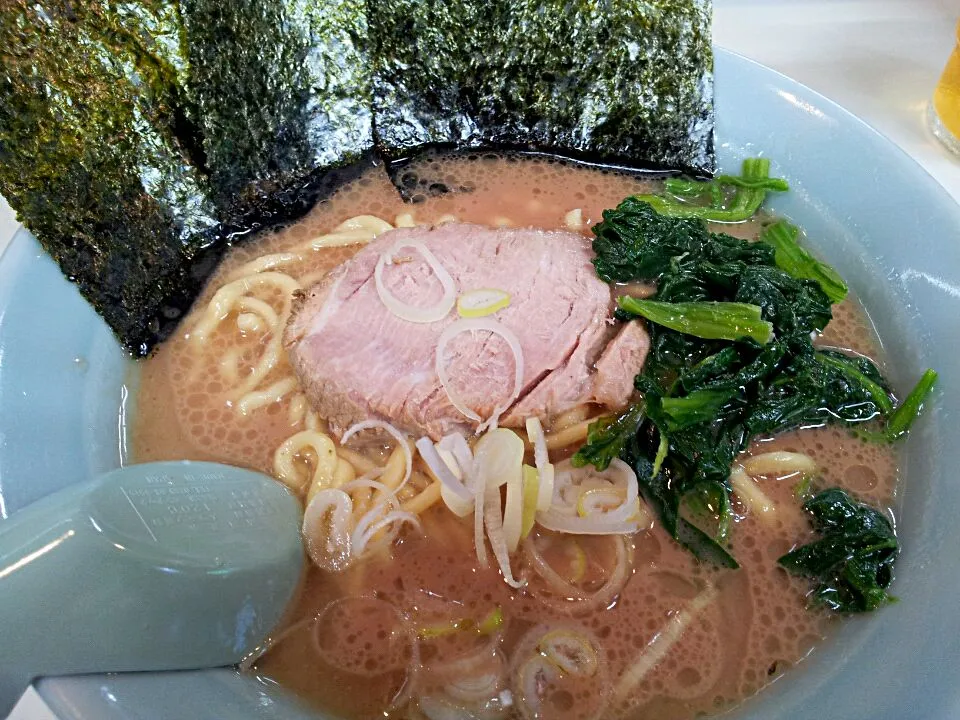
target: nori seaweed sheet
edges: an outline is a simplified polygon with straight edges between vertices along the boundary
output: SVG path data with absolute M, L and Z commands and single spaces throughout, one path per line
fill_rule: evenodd
M 372 150 L 369 69 L 362 47 L 366 31 L 362 0 L 320 3 L 243 0 L 209 0 L 114 2 L 32 2 L 9 0 L 0 11 L 0 190 L 22 220 L 101 314 L 130 352 L 142 356 L 175 328 L 229 242 L 272 223 L 296 219 L 368 161 Z
M 118 14 L 108 19 L 104 8 L 90 4 L 41 8 L 23 3 L 3 10 L 0 32 L 3 72 L 0 76 L 0 189 L 24 222 L 132 351 L 142 352 L 180 309 L 165 302 L 189 284 L 190 258 L 200 249 L 217 223 L 205 176 L 186 160 L 174 134 L 178 88 L 168 82 L 169 64 L 161 54 L 151 55 L 142 30 L 167 19 L 145 7 L 142 22 Z M 128 43 L 129 51 L 117 52 L 116 48 Z M 140 86 L 127 79 L 136 73 Z
M 6 0 L 0 8 L 0 192 L 132 353 L 142 356 L 173 331 L 227 246 L 268 225 L 295 220 L 347 179 L 376 162 L 375 139 L 388 161 L 417 155 L 427 147 L 538 149 L 586 159 L 707 171 L 713 168 L 708 0 L 648 0 L 638 3 L 581 4 L 397 0 L 128 0 Z M 673 120 L 656 119 L 670 105 Z
M 332 2 L 257 0 L 182 0 L 182 13 L 189 71 L 184 84 L 197 114 L 206 165 L 218 205 L 226 211 L 245 210 L 258 199 L 283 189 L 315 168 L 334 167 L 371 149 L 371 110 L 369 64 L 364 47 L 367 31 L 363 0 L 340 0 Z
M 714 171 L 712 93 L 712 60 L 709 0 L 607 0 L 603 2 L 558 0 L 369 0 L 374 58 L 374 121 L 378 149 L 391 160 L 406 158 L 425 147 L 495 147 L 544 151 L 601 163 L 681 169 L 700 175 Z

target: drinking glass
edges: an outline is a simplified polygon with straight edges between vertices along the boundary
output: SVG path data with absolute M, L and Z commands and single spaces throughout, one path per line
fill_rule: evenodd
M 960 21 L 956 29 L 956 42 L 952 53 L 948 60 L 938 84 L 935 88 L 932 101 L 928 107 L 928 121 L 934 135 L 953 152 L 960 154 Z

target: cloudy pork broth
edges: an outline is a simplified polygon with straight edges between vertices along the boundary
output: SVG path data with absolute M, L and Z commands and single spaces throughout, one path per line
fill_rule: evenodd
M 767 513 L 745 507 L 735 493 L 729 550 L 742 566 L 735 571 L 700 562 L 665 533 L 659 521 L 633 535 L 564 535 L 536 525 L 513 558 L 514 573 L 528 582 L 521 590 L 506 585 L 495 560 L 482 567 L 475 552 L 474 511 L 461 518 L 450 512 L 432 486 L 429 471 L 419 463 L 396 501 L 419 518 L 422 533 L 409 524 L 370 536 L 370 553 L 336 573 L 311 565 L 289 622 L 250 671 L 290 689 L 317 706 L 349 718 L 457 717 L 632 718 L 681 719 L 728 708 L 753 694 L 807 656 L 836 622 L 825 611 L 808 608 L 809 581 L 789 575 L 776 561 L 783 553 L 815 537 L 797 494 L 801 474 L 758 474 L 755 482 L 776 509 Z M 650 192 L 657 182 L 549 160 L 491 157 L 430 160 L 418 173 L 426 182 L 412 204 L 403 202 L 381 168 L 372 169 L 297 223 L 231 250 L 180 331 L 142 365 L 134 441 L 136 461 L 183 459 L 219 461 L 271 473 L 306 494 L 327 446 L 292 444 L 278 461 L 278 450 L 293 437 L 327 430 L 325 420 L 312 410 L 269 323 L 283 321 L 290 288 L 306 289 L 361 250 L 357 243 L 314 250 L 308 244 L 356 216 L 375 216 L 394 226 L 462 222 L 490 226 L 571 229 L 588 237 L 603 210 L 638 192 Z M 805 454 L 816 463 L 820 484 L 848 489 L 856 498 L 885 509 L 891 503 L 898 474 L 890 446 L 863 443 L 840 427 L 804 429 L 754 441 L 751 456 L 780 451 Z M 340 459 L 331 466 L 338 483 L 385 476 L 404 459 L 389 436 L 367 434 L 334 449 Z M 853 299 L 834 307 L 834 318 L 818 342 L 881 360 L 870 325 Z M 249 275 L 250 264 L 266 256 L 260 275 L 278 276 L 256 289 L 265 308 L 253 302 L 229 305 L 225 319 L 207 322 L 216 291 Z M 559 464 L 583 442 L 586 423 L 603 409 L 591 404 L 542 419 L 548 438 L 567 431 L 574 440 L 551 448 L 550 459 Z M 754 240 L 763 220 L 722 227 L 722 231 Z M 573 600 L 536 569 L 545 563 L 561 581 L 582 591 Z M 365 362 L 364 327 L 356 327 L 358 364 Z M 373 503 L 378 491 L 371 486 L 354 501 Z M 644 296 L 653 289 L 638 285 L 621 291 Z M 428 192 L 431 181 L 452 190 L 442 195 Z M 276 352 L 275 362 L 263 365 L 264 354 Z

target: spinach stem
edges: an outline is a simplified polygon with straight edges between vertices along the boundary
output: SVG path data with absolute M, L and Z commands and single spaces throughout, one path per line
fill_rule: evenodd
M 886 433 L 890 441 L 896 440 L 907 433 L 914 422 L 922 411 L 927 398 L 933 390 L 938 379 L 938 375 L 933 369 L 927 369 L 923 374 L 920 379 L 905 399 L 889 418 Z
M 647 202 L 660 214 L 673 217 L 700 218 L 707 221 L 724 222 L 741 222 L 750 218 L 760 209 L 768 191 L 782 192 L 790 188 L 784 179 L 769 177 L 770 161 L 766 158 L 747 158 L 743 162 L 740 176 L 722 175 L 710 181 L 700 181 L 678 178 L 666 180 L 665 185 L 666 195 L 643 194 L 635 196 L 638 200 Z M 702 198 L 710 199 L 708 206 L 694 202 Z M 731 197 L 724 191 L 729 188 L 734 189 Z
M 816 281 L 832 303 L 838 303 L 844 299 L 848 292 L 848 287 L 836 271 L 828 265 L 817 260 L 798 243 L 799 229 L 785 220 L 781 220 L 763 229 L 759 239 L 775 248 L 775 261 L 778 267 L 797 279 L 808 279 Z

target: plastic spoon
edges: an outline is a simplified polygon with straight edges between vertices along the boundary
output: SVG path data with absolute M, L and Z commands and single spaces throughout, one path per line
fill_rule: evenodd
M 207 668 L 235 664 L 257 647 L 281 619 L 296 590 L 303 570 L 299 502 L 281 485 L 263 474 L 219 464 L 183 461 L 133 465 L 72 486 L 40 500 L 0 522 L 0 717 L 4 717 L 31 680 L 42 675 Z

